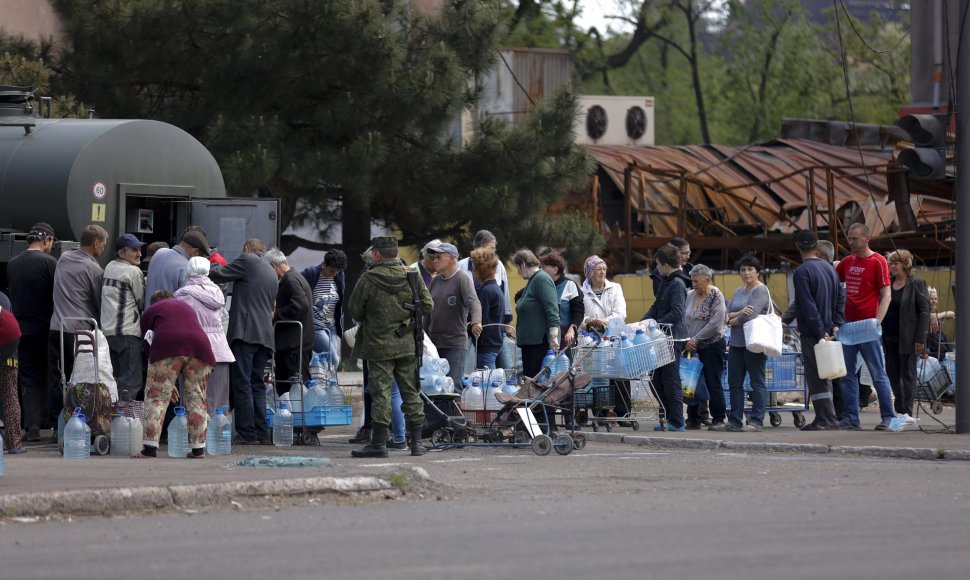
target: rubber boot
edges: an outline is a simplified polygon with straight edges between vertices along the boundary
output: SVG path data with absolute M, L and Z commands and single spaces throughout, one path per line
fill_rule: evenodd
M 419 424 L 413 424 L 408 426 L 408 436 L 411 452 L 411 456 L 421 456 L 427 453 L 427 448 L 422 445 L 421 440 L 421 436 L 423 425 Z
M 357 444 L 370 442 L 371 438 L 372 429 L 371 425 L 365 424 L 359 428 L 357 432 L 353 438 L 349 439 L 349 443 L 353 443 Z
M 371 439 L 369 444 L 357 450 L 352 450 L 352 457 L 359 458 L 388 458 L 388 452 L 386 443 L 388 427 L 384 425 L 373 424 L 371 431 Z

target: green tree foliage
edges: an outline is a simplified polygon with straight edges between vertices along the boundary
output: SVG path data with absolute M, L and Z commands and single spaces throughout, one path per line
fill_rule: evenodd
M 56 59 L 51 41 L 35 42 L 19 37 L 11 37 L 0 32 L 0 85 L 7 85 L 31 88 L 36 94 L 46 96 L 52 93 L 52 81 L 55 76 Z M 76 101 L 73 95 L 60 93 L 52 95 L 52 117 L 82 117 L 86 115 L 86 108 L 84 104 Z
M 452 135 L 460 112 L 477 104 L 507 27 L 500 1 L 446 1 L 439 15 L 428 17 L 415 13 L 406 2 L 390 0 L 98 0 L 54 0 L 75 47 L 68 64 L 78 93 L 99 103 L 100 111 L 123 117 L 150 117 L 179 125 L 199 137 L 220 161 L 231 195 L 254 193 L 283 198 L 283 223 L 341 224 L 344 249 L 353 256 L 367 246 L 373 222 L 398 230 L 405 244 L 421 243 L 435 237 L 450 237 L 464 243 L 480 227 L 493 229 L 506 248 L 543 242 L 537 238 L 577 224 L 561 218 L 545 221 L 544 208 L 584 181 L 592 168 L 585 153 L 571 144 L 575 98 L 563 93 L 537 111 L 526 123 L 514 127 L 489 119 L 473 119 L 475 134 L 463 149 Z M 314 245 L 310 240 L 284 240 L 284 249 Z

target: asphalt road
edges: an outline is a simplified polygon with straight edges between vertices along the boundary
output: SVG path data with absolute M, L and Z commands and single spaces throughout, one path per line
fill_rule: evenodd
M 351 578 L 404 580 L 438 578 L 660 578 L 695 579 L 822 578 L 885 579 L 899 578 L 966 579 L 970 568 L 970 463 L 701 452 L 660 453 L 592 443 L 580 455 L 537 457 L 527 450 L 466 449 L 435 453 L 413 462 L 427 469 L 437 486 L 409 494 L 411 499 L 362 504 L 296 502 L 208 513 L 82 519 L 70 522 L 8 523 L 0 528 L 0 578 L 275 578 Z M 367 466 L 377 474 L 412 462 L 405 454 Z

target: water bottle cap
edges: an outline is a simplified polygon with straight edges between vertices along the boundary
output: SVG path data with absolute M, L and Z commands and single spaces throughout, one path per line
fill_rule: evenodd
M 185 408 L 182 406 L 175 406 L 174 411 L 176 416 L 184 416 L 185 414 Z
M 84 423 L 86 423 L 86 416 L 82 413 L 78 413 L 77 416 L 80 421 Z
M 278 405 L 278 409 L 288 409 L 288 406 L 286 402 L 284 401 L 279 401 Z
M 636 333 L 637 334 L 643 334 L 644 332 L 642 328 L 637 328 Z
M 546 354 L 547 356 L 554 355 L 555 353 L 552 349 L 548 349 Z
M 216 410 L 216 415 L 224 415 L 225 413 L 224 407 L 218 407 Z
M 314 379 L 310 379 L 306 384 L 307 388 L 309 389 L 314 387 L 317 385 L 317 381 Z

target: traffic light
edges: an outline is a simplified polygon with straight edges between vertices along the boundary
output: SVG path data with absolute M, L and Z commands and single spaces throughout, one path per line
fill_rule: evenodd
M 910 114 L 902 117 L 897 123 L 899 127 L 908 133 L 915 147 L 903 149 L 898 156 L 898 161 L 909 169 L 913 178 L 924 180 L 936 180 L 945 178 L 945 139 L 946 135 L 944 125 L 936 115 L 926 114 Z

